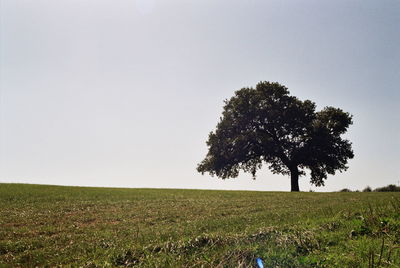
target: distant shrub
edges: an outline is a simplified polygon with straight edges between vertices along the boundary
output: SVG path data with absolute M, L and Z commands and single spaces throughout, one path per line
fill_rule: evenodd
M 390 185 L 383 187 L 377 188 L 373 191 L 378 192 L 400 192 L 400 187 L 397 186 L 393 184 L 390 184 Z
M 368 186 L 362 190 L 364 191 L 362 192 L 372 192 L 372 190 L 370 186 Z
M 350 189 L 346 188 L 343 189 L 338 192 L 352 192 Z

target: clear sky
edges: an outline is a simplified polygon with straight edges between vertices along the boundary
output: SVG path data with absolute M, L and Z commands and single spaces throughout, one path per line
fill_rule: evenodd
M 214 130 L 221 114 L 224 99 L 230 98 L 235 90 L 248 86 L 255 86 L 260 80 L 276 81 L 287 86 L 294 96 L 315 101 L 319 109 L 329 105 L 339 107 L 354 115 L 354 122 L 346 136 L 352 141 L 355 154 L 347 172 L 328 177 L 325 188 L 310 187 L 309 177 L 300 178 L 300 190 L 335 191 L 343 188 L 360 189 L 399 183 L 400 174 L 400 0 L 291 1 L 281 0 L 178 0 L 0 0 L 0 182 L 20 182 L 69 185 L 260 190 L 290 190 L 289 177 L 271 174 L 266 168 L 258 172 L 257 180 L 253 181 L 250 175 L 244 174 L 236 179 L 222 180 L 197 173 L 196 167 L 206 154 L 207 148 L 205 142 L 210 131 Z

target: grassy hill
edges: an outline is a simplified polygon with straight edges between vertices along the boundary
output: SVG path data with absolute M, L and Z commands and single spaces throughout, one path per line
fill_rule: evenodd
M 0 266 L 24 266 L 63 265 L 86 266 L 189 267 L 255 267 L 255 258 L 261 257 L 267 267 L 400 267 L 400 194 L 376 192 L 354 193 L 293 193 L 269 192 L 188 190 L 95 188 L 13 184 L 0 184 Z

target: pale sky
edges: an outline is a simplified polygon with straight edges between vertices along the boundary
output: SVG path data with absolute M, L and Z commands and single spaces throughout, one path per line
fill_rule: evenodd
M 245 174 L 236 179 L 224 180 L 197 173 L 196 168 L 207 152 L 206 142 L 209 132 L 214 130 L 222 111 L 223 100 L 231 97 L 235 91 L 243 87 L 254 86 L 260 81 L 275 81 L 287 86 L 292 94 L 300 98 L 315 101 L 319 109 L 329 105 L 341 108 L 354 115 L 354 123 L 346 135 L 353 143 L 355 158 L 349 162 L 349 171 L 328 177 L 325 188 L 311 187 L 308 176 L 300 179 L 300 190 L 335 191 L 343 188 L 360 189 L 398 183 L 400 177 L 400 0 L 323 1 L 213 0 L 0 0 L 0 182 L 15 182 L 68 185 L 127 187 L 226 189 L 276 191 L 290 191 L 289 177 L 271 174 L 266 168 L 258 172 L 257 181 Z

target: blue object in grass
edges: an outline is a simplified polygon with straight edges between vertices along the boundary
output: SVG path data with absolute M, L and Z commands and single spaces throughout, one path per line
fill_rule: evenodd
M 258 268 L 264 268 L 264 266 L 261 258 L 257 258 L 256 261 L 256 262 L 258 266 Z

